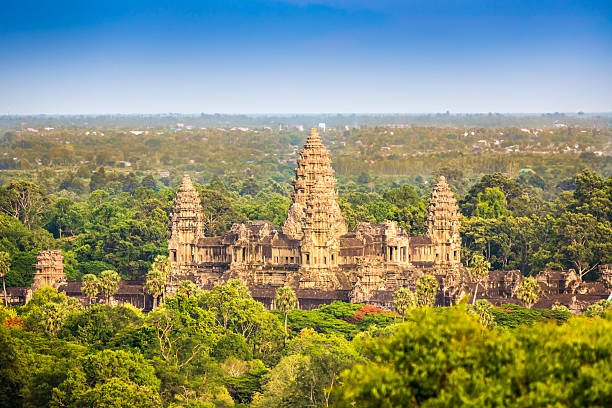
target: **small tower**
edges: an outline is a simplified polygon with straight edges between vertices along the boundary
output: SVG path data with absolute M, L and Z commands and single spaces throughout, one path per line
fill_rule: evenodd
M 460 265 L 460 260 L 461 240 L 459 232 L 459 216 L 455 198 L 448 185 L 444 176 L 440 176 L 436 185 L 434 186 L 429 204 L 427 208 L 426 227 L 426 235 L 431 238 L 435 253 L 435 264 Z
M 61 250 L 44 250 L 39 252 L 36 258 L 34 281 L 31 287 L 33 292 L 43 286 L 50 286 L 57 289 L 61 283 L 66 282 L 66 276 L 63 270 L 64 269 L 63 258 Z
M 168 244 L 169 254 L 169 258 L 174 270 L 178 270 L 187 269 L 195 263 L 195 247 L 196 241 L 203 231 L 203 214 L 199 196 L 193 185 L 189 175 L 185 174 L 174 201 L 171 217 L 171 237 Z

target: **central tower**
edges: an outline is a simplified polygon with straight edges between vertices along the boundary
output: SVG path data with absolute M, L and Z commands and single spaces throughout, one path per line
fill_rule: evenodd
M 327 150 L 322 143 L 316 128 L 312 128 L 304 146 L 297 161 L 297 166 L 295 170 L 296 177 L 293 183 L 292 204 L 289 210 L 287 218 L 282 227 L 282 232 L 290 238 L 300 240 L 304 238 L 305 228 L 312 229 L 314 224 L 322 226 L 320 220 L 325 219 L 324 226 L 330 236 L 337 237 L 347 232 L 347 228 L 337 201 L 337 194 L 335 190 L 336 181 Z
M 300 154 L 295 171 L 296 177 L 293 183 L 294 190 L 292 194 L 293 203 L 289 210 L 287 219 L 282 228 L 283 233 L 289 237 L 300 241 L 300 263 L 301 271 L 299 284 L 300 288 L 333 288 L 339 285 L 333 271 L 337 268 L 340 245 L 339 237 L 347 232 L 347 228 L 337 201 L 337 194 L 335 190 L 336 181 L 327 150 L 322 143 L 316 128 L 312 128 L 304 147 Z

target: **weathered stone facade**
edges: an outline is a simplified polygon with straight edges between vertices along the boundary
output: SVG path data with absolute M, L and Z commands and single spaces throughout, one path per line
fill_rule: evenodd
M 293 185 L 292 201 L 287 218 L 280 229 L 264 221 L 234 225 L 229 234 L 218 237 L 205 237 L 201 204 L 189 176 L 185 175 L 175 200 L 172 216 L 172 237 L 169 242 L 169 255 L 173 268 L 173 282 L 189 278 L 202 286 L 219 284 L 231 278 L 238 278 L 253 289 L 267 289 L 287 285 L 299 290 L 313 290 L 320 294 L 322 303 L 330 302 L 329 293 L 338 293 L 342 300 L 357 302 L 371 302 L 382 292 L 391 292 L 401 287 L 412 286 L 422 273 L 432 273 L 442 279 L 449 273 L 458 274 L 461 268 L 458 206 L 443 176 L 435 186 L 427 210 L 427 233 L 423 236 L 410 236 L 393 222 L 378 224 L 360 223 L 354 232 L 348 232 L 337 201 L 336 182 L 328 153 L 320 138 L 316 129 L 312 129 L 298 160 Z M 270 299 L 260 299 L 268 304 Z
M 60 250 L 44 250 L 39 252 L 36 258 L 34 281 L 32 287 L 34 291 L 43 286 L 51 286 L 57 289 L 60 284 L 66 281 L 66 276 L 63 270 L 64 268 L 63 257 Z

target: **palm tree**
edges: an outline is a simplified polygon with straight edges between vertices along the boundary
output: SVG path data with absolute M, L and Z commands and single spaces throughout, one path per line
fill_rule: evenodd
M 152 268 L 147 274 L 146 281 L 144 286 L 146 293 L 152 295 L 153 299 L 153 309 L 157 308 L 157 300 L 159 296 L 163 294 L 166 284 L 166 279 L 162 272 L 155 268 Z
M 295 292 L 289 287 L 281 287 L 276 290 L 275 301 L 276 307 L 284 313 L 285 317 L 284 323 L 285 335 L 285 340 L 286 342 L 287 330 L 287 319 L 288 313 L 292 310 L 296 308 L 297 304 L 297 298 Z
M 417 299 L 419 306 L 424 306 L 433 307 L 435 303 L 436 295 L 439 284 L 435 276 L 428 274 L 424 274 L 417 279 L 416 288 L 415 294 L 416 292 Z
M 81 290 L 83 294 L 87 297 L 88 301 L 88 307 L 91 303 L 93 297 L 94 298 L 98 295 L 99 289 L 99 284 L 98 280 L 96 276 L 92 274 L 87 274 L 82 277 L 82 283 Z
M 160 276 L 157 278 L 163 280 L 162 290 L 161 291 L 162 299 L 166 298 L 165 297 L 165 291 L 168 279 L 169 279 L 172 271 L 171 265 L 167 256 L 161 255 L 156 256 L 149 272 L 156 271 L 154 272 Z
M 177 294 L 185 296 L 189 298 L 194 295 L 197 291 L 197 285 L 192 281 L 188 280 L 184 280 L 179 283 L 179 285 L 177 290 Z
M 405 315 L 408 311 L 408 310 L 417 306 L 417 297 L 413 292 L 408 289 L 404 288 L 399 288 L 393 295 L 394 300 L 393 302 L 396 312 L 402 316 L 402 322 L 404 322 Z
M 523 302 L 529 310 L 539 299 L 539 293 L 541 292 L 541 288 L 537 281 L 536 277 L 525 277 L 521 282 L 517 288 L 516 291 L 517 298 Z
M 10 268 L 10 257 L 8 253 L 3 251 L 1 252 L 0 253 L 0 276 L 2 277 L 3 289 L 4 305 L 8 307 L 7 294 L 5 284 L 5 275 L 9 272 Z
M 476 282 L 473 299 L 472 300 L 472 305 L 475 305 L 478 287 L 481 284 L 482 280 L 488 276 L 490 267 L 490 263 L 481 255 L 478 254 L 473 256 L 470 262 L 471 265 L 470 269 L 470 273 Z
M 98 283 L 100 293 L 106 297 L 106 301 L 107 305 L 110 305 L 110 296 L 118 290 L 120 278 L 116 271 L 112 270 L 106 270 L 101 272 Z
M 52 337 L 58 332 L 66 316 L 68 311 L 68 306 L 64 303 L 60 303 L 50 302 L 41 307 L 41 324 L 44 330 L 49 333 Z

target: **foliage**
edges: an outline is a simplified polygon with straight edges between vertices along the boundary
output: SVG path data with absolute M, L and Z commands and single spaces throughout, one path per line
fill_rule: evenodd
M 393 297 L 394 301 L 393 302 L 395 311 L 402 316 L 402 322 L 406 314 L 410 309 L 416 307 L 418 304 L 418 299 L 415 293 L 405 288 L 401 288 L 394 292 Z
M 193 281 L 189 280 L 184 280 L 179 283 L 177 290 L 177 294 L 184 296 L 188 298 L 197 294 L 197 286 Z
M 110 270 L 102 271 L 98 280 L 99 291 L 102 296 L 106 297 L 107 304 L 110 304 L 110 296 L 118 290 L 120 278 L 116 271 Z
M 342 385 L 336 394 L 338 406 L 383 407 L 410 406 L 447 406 L 456 404 L 482 406 L 605 406 L 612 397 L 612 373 L 607 369 L 612 363 L 612 352 L 609 345 L 612 340 L 612 321 L 604 320 L 594 323 L 584 319 L 576 318 L 561 326 L 553 324 L 539 324 L 535 326 L 524 326 L 513 331 L 490 331 L 457 308 L 447 308 L 437 313 L 428 313 L 424 310 L 414 309 L 405 323 L 398 326 L 391 336 L 365 339 L 363 348 L 368 361 L 357 364 L 341 376 Z
M 587 311 L 586 309 L 585 315 L 589 317 L 603 317 L 612 310 L 612 301 L 603 299 L 598 302 L 592 305 L 588 306 Z
M 290 311 L 296 308 L 297 304 L 297 298 L 294 291 L 289 287 L 281 287 L 276 290 L 275 298 L 275 302 L 277 309 L 284 313 L 284 323 L 285 335 L 287 332 L 287 316 Z
M 571 317 L 571 313 L 567 310 L 561 309 L 546 309 L 526 308 L 518 305 L 510 304 L 504 304 L 498 307 L 494 307 L 491 311 L 494 316 L 496 325 L 500 327 L 511 328 L 516 328 L 523 325 L 532 325 L 538 322 L 555 321 L 560 324 L 566 321 Z
M 479 254 L 475 254 L 470 261 L 470 274 L 476 282 L 472 303 L 475 304 L 476 300 L 478 287 L 484 279 L 488 276 L 490 267 L 490 263 L 485 260 L 483 256 Z
M 98 280 L 96 276 L 92 274 L 87 274 L 82 277 L 81 293 L 86 296 L 91 303 L 91 299 L 96 297 L 99 291 L 99 285 Z
M 26 327 L 30 329 L 42 330 L 53 337 L 60 329 L 72 313 L 80 311 L 83 308 L 77 299 L 68 297 L 64 294 L 50 287 L 42 287 L 35 292 L 29 302 L 21 308 L 20 313 L 24 320 Z
M 495 325 L 495 317 L 493 311 L 493 305 L 489 301 L 482 299 L 470 305 L 466 306 L 468 313 L 478 316 L 480 323 L 485 327 L 491 327 Z
M 520 300 L 529 308 L 539 300 L 539 293 L 541 292 L 541 288 L 537 281 L 536 277 L 525 277 L 518 286 L 516 290 L 516 297 Z
M 437 290 L 439 285 L 437 279 L 433 275 L 425 274 L 417 278 L 415 293 L 417 297 L 417 301 L 419 306 L 423 306 L 432 307 L 435 302 Z

